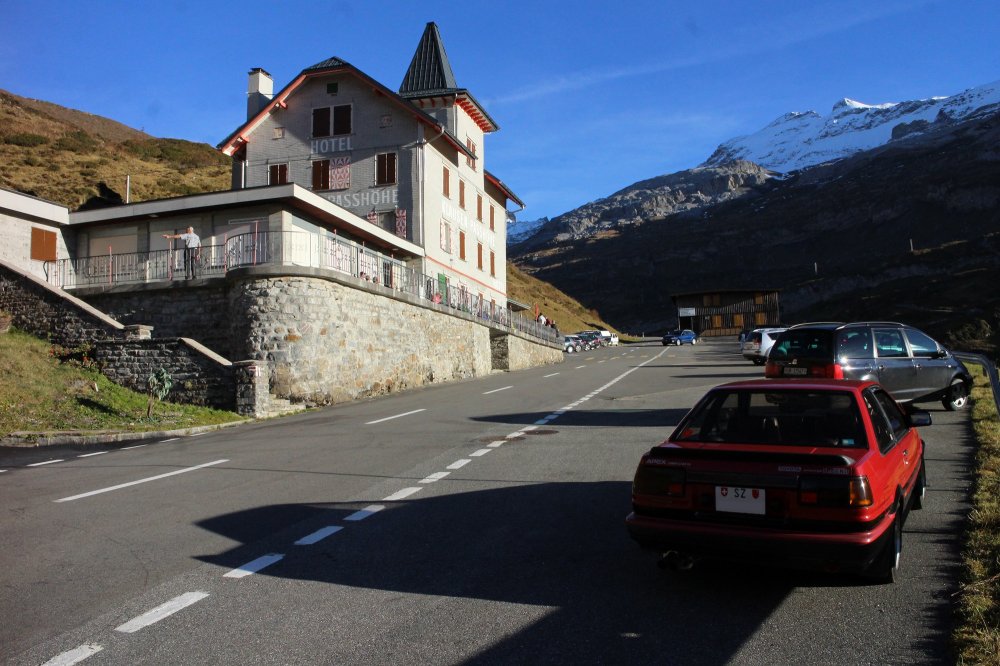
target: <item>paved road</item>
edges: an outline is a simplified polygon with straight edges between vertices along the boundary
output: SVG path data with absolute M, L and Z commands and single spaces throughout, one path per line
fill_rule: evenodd
M 913 513 L 905 528 L 902 582 L 875 587 L 837 576 L 721 565 L 703 566 L 685 574 L 664 573 L 626 537 L 623 520 L 629 508 L 629 485 L 639 454 L 664 437 L 706 388 L 726 380 L 758 376 L 761 370 L 742 360 L 731 342 L 689 347 L 633 346 L 568 356 L 565 363 L 320 410 L 259 424 L 134 448 L 41 451 L 0 458 L 0 584 L 0 658 L 10 663 L 117 664 L 150 663 L 570 663 L 940 663 L 948 660 L 950 594 L 955 587 L 958 535 L 965 512 L 971 450 L 967 419 L 931 405 L 936 424 L 926 430 L 930 484 L 925 510 Z

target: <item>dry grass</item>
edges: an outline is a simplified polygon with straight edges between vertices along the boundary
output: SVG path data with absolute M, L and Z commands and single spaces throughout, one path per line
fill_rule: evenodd
M 975 485 L 963 551 L 965 572 L 959 594 L 958 619 L 954 637 L 960 664 L 1000 664 L 1000 420 L 989 383 L 982 369 L 971 365 L 970 370 L 976 376 L 971 417 L 978 448 L 976 458 Z

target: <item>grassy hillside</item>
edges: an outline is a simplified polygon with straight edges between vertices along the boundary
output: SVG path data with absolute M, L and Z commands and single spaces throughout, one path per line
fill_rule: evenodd
M 229 189 L 230 181 L 230 160 L 210 146 L 176 139 L 158 139 L 108 119 L 41 101 L 28 99 L 0 90 L 0 160 L 7 166 L 0 174 L 0 186 L 34 195 L 75 209 L 101 193 L 100 183 L 124 198 L 126 191 L 126 176 L 131 175 L 130 201 L 139 201 L 188 194 Z
M 241 418 L 237 414 L 218 410 L 171 403 L 155 404 L 152 419 L 146 419 L 147 397 L 116 385 L 95 370 L 86 368 L 75 362 L 62 362 L 54 355 L 51 344 L 24 333 L 13 330 L 0 336 L 0 367 L 4 368 L 3 380 L 0 384 L 0 439 L 14 432 L 122 430 L 139 431 L 174 429 L 235 421 Z
M 568 333 L 590 329 L 605 329 L 619 332 L 604 321 L 596 310 L 586 308 L 577 301 L 554 287 L 525 273 L 513 264 L 508 262 L 507 271 L 507 279 L 508 297 L 530 306 L 533 314 L 535 304 L 547 318 L 553 319 L 561 332 Z

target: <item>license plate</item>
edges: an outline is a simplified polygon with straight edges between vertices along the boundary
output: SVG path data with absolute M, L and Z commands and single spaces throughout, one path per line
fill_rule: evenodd
M 724 486 L 716 486 L 715 493 L 715 501 L 716 511 L 765 515 L 765 489 Z
M 801 367 L 784 367 L 783 372 L 784 375 L 795 376 L 805 376 L 807 373 L 807 368 Z

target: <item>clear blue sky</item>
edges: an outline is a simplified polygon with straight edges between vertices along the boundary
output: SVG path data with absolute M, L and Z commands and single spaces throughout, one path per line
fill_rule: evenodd
M 840 97 L 875 103 L 949 95 L 1000 79 L 1000 2 L 953 0 L 626 1 L 526 2 L 341 0 L 213 2 L 206 0 L 111 1 L 75 0 L 0 0 L 0 88 L 114 119 L 154 135 L 217 144 L 244 120 L 247 71 L 254 66 L 270 71 L 279 90 L 304 68 L 334 55 L 344 59 L 392 89 L 397 90 L 427 21 L 437 22 L 459 85 L 470 89 L 502 128 L 486 140 L 486 166 L 527 203 L 522 220 L 557 215 L 640 180 L 698 165 L 724 140 L 757 130 L 785 112 L 813 110 L 825 115 Z

